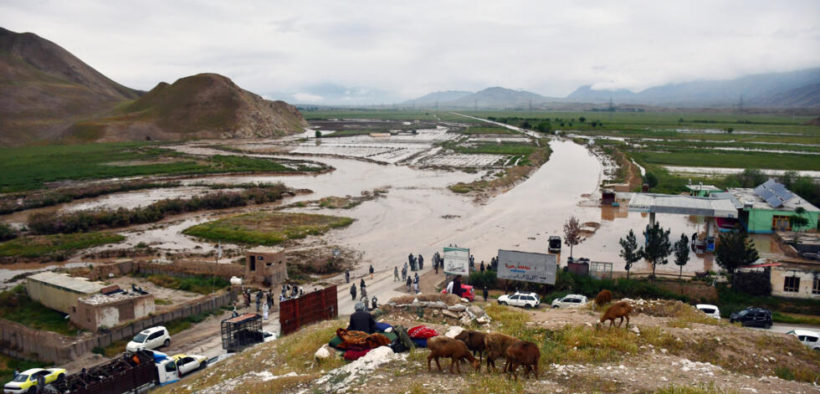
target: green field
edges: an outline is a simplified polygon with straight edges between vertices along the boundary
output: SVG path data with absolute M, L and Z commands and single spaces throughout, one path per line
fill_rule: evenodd
M 65 318 L 65 314 L 51 309 L 44 306 L 38 302 L 31 299 L 27 294 L 24 285 L 19 285 L 14 288 L 0 293 L 0 318 L 17 322 L 33 329 L 51 331 L 65 335 L 74 336 L 78 334 L 80 330 L 72 324 Z
M 32 146 L 24 147 L 0 148 L 0 171 L 3 175 L 0 179 L 0 192 L 4 193 L 43 188 L 46 183 L 59 181 L 97 179 L 164 174 L 193 174 L 247 172 L 293 172 L 294 170 L 273 160 L 238 156 L 224 156 L 218 155 L 207 158 L 193 157 L 162 148 L 160 144 L 146 143 L 106 143 L 101 144 Z M 299 168 L 300 171 L 319 171 L 312 167 Z
M 354 219 L 343 217 L 298 213 L 266 212 L 256 212 L 213 221 L 190 227 L 182 232 L 185 234 L 214 241 L 230 242 L 259 245 L 275 245 L 291 239 L 303 238 L 309 235 L 320 235 L 334 228 L 346 227 L 352 223 Z
M 29 235 L 16 238 L 6 242 L 0 243 L 0 257 L 16 257 L 37 258 L 42 257 L 65 258 L 75 251 L 111 243 L 116 243 L 126 239 L 122 236 L 114 233 L 100 232 L 89 232 L 88 233 L 60 234 L 36 236 Z

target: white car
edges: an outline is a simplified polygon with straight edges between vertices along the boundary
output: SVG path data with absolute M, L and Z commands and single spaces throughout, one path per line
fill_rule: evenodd
M 569 294 L 563 297 L 553 300 L 551 304 L 552 308 L 567 308 L 578 307 L 582 306 L 586 304 L 588 300 L 586 296 L 582 295 L 574 294 Z
M 704 313 L 709 316 L 718 320 L 722 319 L 721 318 L 719 309 L 717 306 L 709 304 L 698 304 L 697 303 L 696 308 Z
M 127 344 L 126 349 L 127 352 L 134 353 L 140 350 L 152 350 L 161 347 L 166 347 L 170 345 L 171 338 L 167 330 L 164 326 L 157 326 L 143 330 L 139 333 Z
M 206 357 L 201 355 L 197 355 L 178 354 L 171 357 L 176 363 L 180 376 L 183 376 L 189 373 L 202 369 L 206 368 L 208 363 Z
M 787 332 L 788 335 L 792 335 L 798 338 L 799 341 L 810 348 L 814 350 L 820 351 L 820 333 L 814 331 L 799 329 Z
M 517 292 L 512 295 L 503 295 L 498 298 L 498 303 L 502 305 L 508 305 L 521 307 L 528 308 L 537 308 L 540 304 L 539 296 L 535 293 L 521 293 Z

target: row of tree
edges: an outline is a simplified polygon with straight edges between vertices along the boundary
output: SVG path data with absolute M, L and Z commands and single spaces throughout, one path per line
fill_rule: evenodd
M 673 256 L 675 264 L 679 266 L 679 278 L 682 278 L 682 269 L 690 259 L 690 239 L 683 233 L 674 244 L 670 239 L 671 230 L 663 228 L 658 222 L 646 226 L 643 232 L 644 244 L 640 246 L 634 231 L 630 230 L 626 237 L 619 240 L 621 248 L 619 255 L 624 259 L 628 278 L 633 264 L 643 259 L 652 265 L 652 277 L 655 277 L 657 265 L 665 265 L 669 263 L 669 257 Z M 753 242 L 742 228 L 733 231 L 719 234 L 719 240 L 715 252 L 715 261 L 732 276 L 737 268 L 754 263 L 759 257 Z M 573 216 L 564 224 L 564 243 L 570 247 L 570 257 L 573 257 L 573 247 L 586 240 L 581 236 L 581 226 L 577 218 Z

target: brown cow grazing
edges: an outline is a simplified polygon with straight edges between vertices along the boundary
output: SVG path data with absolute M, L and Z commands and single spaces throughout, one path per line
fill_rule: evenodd
M 460 374 L 459 362 L 462 358 L 466 358 L 472 365 L 477 372 L 480 368 L 480 361 L 474 357 L 472 355 L 464 342 L 444 336 L 439 336 L 428 339 L 427 346 L 431 351 L 427 358 L 428 364 L 428 372 L 431 371 L 431 362 L 434 358 L 440 372 L 442 371 L 439 361 L 439 357 L 451 357 L 450 371 L 451 375 L 455 366 L 456 373 Z
M 599 307 L 603 306 L 611 302 L 612 298 L 612 293 L 608 290 L 605 289 L 601 291 L 598 294 L 595 298 L 595 304 Z
M 540 358 L 540 351 L 537 345 L 531 342 L 519 340 L 509 346 L 505 353 L 506 361 L 505 370 L 513 375 L 516 381 L 517 377 L 516 371 L 519 365 L 525 366 L 524 375 L 525 380 L 531 371 L 534 373 L 536 379 L 538 379 L 538 365 Z
M 465 343 L 470 350 L 473 351 L 473 355 L 479 355 L 479 360 L 483 362 L 483 353 L 486 348 L 484 343 L 485 333 L 477 331 L 469 330 L 464 330 L 454 338 Z
M 632 306 L 628 302 L 624 301 L 620 301 L 610 306 L 605 312 L 601 318 L 597 326 L 599 327 L 607 320 L 611 321 L 610 327 L 614 326 L 614 319 L 620 318 L 618 325 L 619 328 L 623 322 L 624 318 L 626 319 L 626 329 L 629 325 L 629 315 L 632 310 Z
M 495 370 L 495 359 L 505 356 L 507 348 L 514 342 L 518 341 L 518 339 L 501 333 L 489 333 L 485 335 L 485 348 L 487 352 L 487 366 L 488 370 Z

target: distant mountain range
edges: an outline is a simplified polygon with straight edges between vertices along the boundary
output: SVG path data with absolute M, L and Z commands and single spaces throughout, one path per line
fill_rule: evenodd
M 603 104 L 611 101 L 618 105 L 628 104 L 667 107 L 689 107 L 696 108 L 719 107 L 729 108 L 741 105 L 748 107 L 779 108 L 820 108 L 820 67 L 792 72 L 760 74 L 747 76 L 730 80 L 720 80 L 698 81 L 665 85 L 649 88 L 636 93 L 625 89 L 613 90 L 597 90 L 588 85 L 580 87 L 565 98 L 551 98 L 522 90 L 512 90 L 499 87 L 488 88 L 478 92 L 453 91 L 435 92 L 413 100 L 406 101 L 401 105 L 432 108 L 436 105 L 440 108 L 467 109 L 473 108 L 526 109 L 530 107 L 565 107 L 572 103 Z
M 111 80 L 56 44 L 31 33 L 16 33 L 0 27 L 0 137 L 0 145 L 16 145 L 42 141 L 82 142 L 143 140 L 147 139 L 174 140 L 208 137 L 266 137 L 298 132 L 307 124 L 301 114 L 292 106 L 280 101 L 268 101 L 237 86 L 226 77 L 215 74 L 202 74 L 180 79 L 173 84 L 161 83 L 147 93 L 128 88 Z

